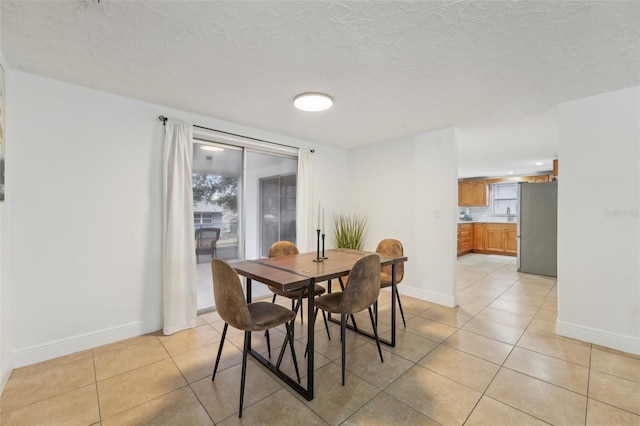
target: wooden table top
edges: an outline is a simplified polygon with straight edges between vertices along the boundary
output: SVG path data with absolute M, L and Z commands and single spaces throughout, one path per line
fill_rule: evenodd
M 315 262 L 317 252 L 269 258 L 232 262 L 231 265 L 237 270 L 239 274 L 260 282 L 285 290 L 291 290 L 307 285 L 312 278 L 317 282 L 325 281 L 347 275 L 358 259 L 370 252 L 346 249 L 331 249 L 325 252 L 326 259 L 321 262 Z M 393 257 L 381 256 L 381 266 L 391 265 L 396 262 L 407 261 L 406 257 Z

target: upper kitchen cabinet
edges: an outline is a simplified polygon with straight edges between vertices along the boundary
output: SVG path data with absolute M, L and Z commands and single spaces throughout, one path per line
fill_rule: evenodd
M 518 178 L 517 177 L 517 181 L 522 182 L 532 182 L 534 183 L 547 182 L 551 181 L 552 176 L 548 174 L 547 174 L 542 175 L 526 176 Z
M 488 187 L 486 181 L 475 180 L 477 181 L 458 181 L 458 206 L 480 206 L 484 207 L 488 206 Z

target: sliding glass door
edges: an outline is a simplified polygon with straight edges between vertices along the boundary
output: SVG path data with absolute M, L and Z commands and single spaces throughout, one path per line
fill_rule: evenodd
M 194 156 L 192 181 L 194 197 L 194 220 L 196 231 L 196 244 L 198 283 L 198 310 L 205 310 L 214 307 L 210 262 L 213 256 L 227 260 L 250 259 L 268 256 L 268 247 L 274 242 L 284 238 L 295 243 L 297 158 L 218 143 L 195 141 L 194 146 Z M 254 297 L 269 294 L 267 287 L 260 285 L 253 288 Z

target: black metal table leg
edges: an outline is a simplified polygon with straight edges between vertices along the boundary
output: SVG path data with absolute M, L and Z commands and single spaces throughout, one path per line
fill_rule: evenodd
M 255 350 L 251 348 L 251 339 L 247 342 L 248 347 L 248 351 L 255 359 L 288 384 L 292 388 L 310 402 L 314 397 L 314 322 L 307 320 L 309 353 L 307 357 L 307 385 L 306 389 L 289 376 L 283 372 L 276 366 Z M 246 293 L 247 303 L 251 303 L 251 279 L 246 277 Z M 313 297 L 308 297 L 308 318 L 313 318 L 313 314 L 314 304 Z M 311 279 L 307 287 L 307 294 L 313 294 L 313 290 L 315 285 L 315 280 Z

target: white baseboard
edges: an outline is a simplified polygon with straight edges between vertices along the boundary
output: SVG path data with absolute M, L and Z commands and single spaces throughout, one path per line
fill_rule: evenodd
M 153 320 L 134 322 L 97 331 L 23 348 L 12 351 L 12 364 L 13 368 L 17 368 L 59 357 L 111 343 L 121 340 L 135 337 L 162 329 L 162 318 Z
M 448 295 L 425 290 L 423 289 L 412 287 L 403 283 L 401 286 L 398 286 L 398 290 L 401 295 L 405 295 L 426 301 L 450 307 L 454 307 L 457 306 L 457 298 L 453 295 Z M 390 291 L 390 288 L 384 289 Z
M 587 328 L 573 324 L 556 320 L 556 332 L 560 335 L 576 339 L 633 354 L 640 355 L 640 339 L 636 339 L 626 336 L 610 333 L 595 329 Z

